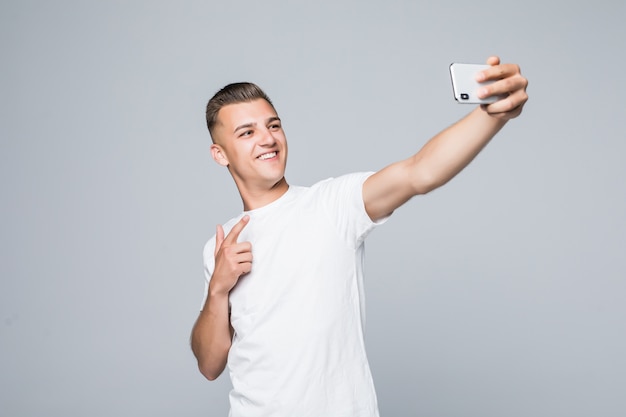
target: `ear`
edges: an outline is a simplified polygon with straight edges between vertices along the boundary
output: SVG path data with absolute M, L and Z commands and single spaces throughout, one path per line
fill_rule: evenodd
M 228 159 L 227 159 L 226 155 L 220 145 L 214 144 L 212 144 L 210 150 L 211 148 L 211 153 L 214 160 L 219 164 L 226 167 L 229 165 Z

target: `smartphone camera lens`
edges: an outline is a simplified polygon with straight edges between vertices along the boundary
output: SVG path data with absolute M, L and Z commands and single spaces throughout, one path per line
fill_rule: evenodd
M 469 98 L 469 94 L 465 93 L 461 93 L 460 96 L 461 99 L 464 100 L 468 100 Z

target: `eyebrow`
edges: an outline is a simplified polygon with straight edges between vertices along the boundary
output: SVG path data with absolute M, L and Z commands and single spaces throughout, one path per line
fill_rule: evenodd
M 233 133 L 235 133 L 239 130 L 241 129 L 248 128 L 256 126 L 256 123 L 247 123 L 239 126 L 234 129 Z
M 235 133 L 239 130 L 241 129 L 250 128 L 256 126 L 256 125 L 255 121 L 250 123 L 246 123 L 238 126 L 234 129 L 233 133 Z M 281 121 L 281 119 L 277 116 L 272 116 L 266 120 L 266 124 L 276 121 Z

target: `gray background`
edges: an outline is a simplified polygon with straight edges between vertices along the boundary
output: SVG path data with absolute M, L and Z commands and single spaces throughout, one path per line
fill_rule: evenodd
M 226 416 L 228 375 L 211 384 L 199 374 L 187 343 L 201 302 L 203 286 L 201 250 L 216 226 L 242 209 L 234 185 L 226 171 L 212 162 L 203 115 L 206 100 L 227 82 L 250 80 L 262 85 L 274 100 L 290 141 L 289 182 L 303 185 L 356 170 L 374 170 L 415 153 L 427 139 L 471 109 L 453 101 L 447 68 L 452 61 L 483 62 L 490 53 L 520 64 L 530 83 L 530 99 L 521 118 L 513 121 L 469 168 L 444 188 L 410 202 L 370 236 L 366 269 L 368 299 L 367 346 L 383 416 L 626 416 L 626 275 L 625 110 L 625 2 L 612 1 L 581 2 L 417 1 L 87 1 L 20 1 L 1 1 L 0 159 L 2 203 L 0 207 L 0 414 L 4 416 Z

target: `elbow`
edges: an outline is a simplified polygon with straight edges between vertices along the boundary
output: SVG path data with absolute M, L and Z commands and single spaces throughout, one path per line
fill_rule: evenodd
M 197 343 L 196 345 L 192 344 L 192 350 L 197 362 L 198 369 L 203 376 L 210 381 L 214 381 L 221 375 L 225 368 L 227 363 L 228 348 L 221 350 L 222 349 L 217 350 L 209 348 L 201 348 Z
M 218 378 L 220 374 L 216 373 L 214 373 L 202 372 L 203 376 L 208 380 L 210 381 L 214 381 Z
M 209 366 L 205 364 L 198 363 L 199 370 L 200 372 L 207 380 L 212 381 L 216 380 L 221 374 L 224 368 L 220 369 L 216 369 L 215 367 Z
M 409 160 L 404 174 L 407 178 L 411 188 L 412 195 L 425 195 L 445 184 L 445 182 L 440 172 L 422 161 L 418 154 Z
M 204 352 L 196 345 L 192 344 L 192 351 L 196 359 L 197 363 L 198 369 L 203 376 L 210 381 L 217 379 L 225 368 L 226 364 L 226 355 L 223 360 L 216 360 L 217 358 L 209 352 Z
M 425 195 L 439 187 L 432 185 L 423 185 L 421 184 L 415 187 L 414 188 L 414 195 Z
M 431 173 L 425 172 L 416 172 L 413 177 L 412 182 L 412 187 L 414 195 L 424 195 L 430 193 L 444 184 L 441 180 Z
M 212 381 L 218 378 L 226 367 L 229 348 L 229 345 L 219 348 L 209 342 L 207 343 L 198 337 L 198 333 L 194 331 L 191 338 L 191 350 L 197 362 L 198 369 L 203 376 L 210 381 Z

